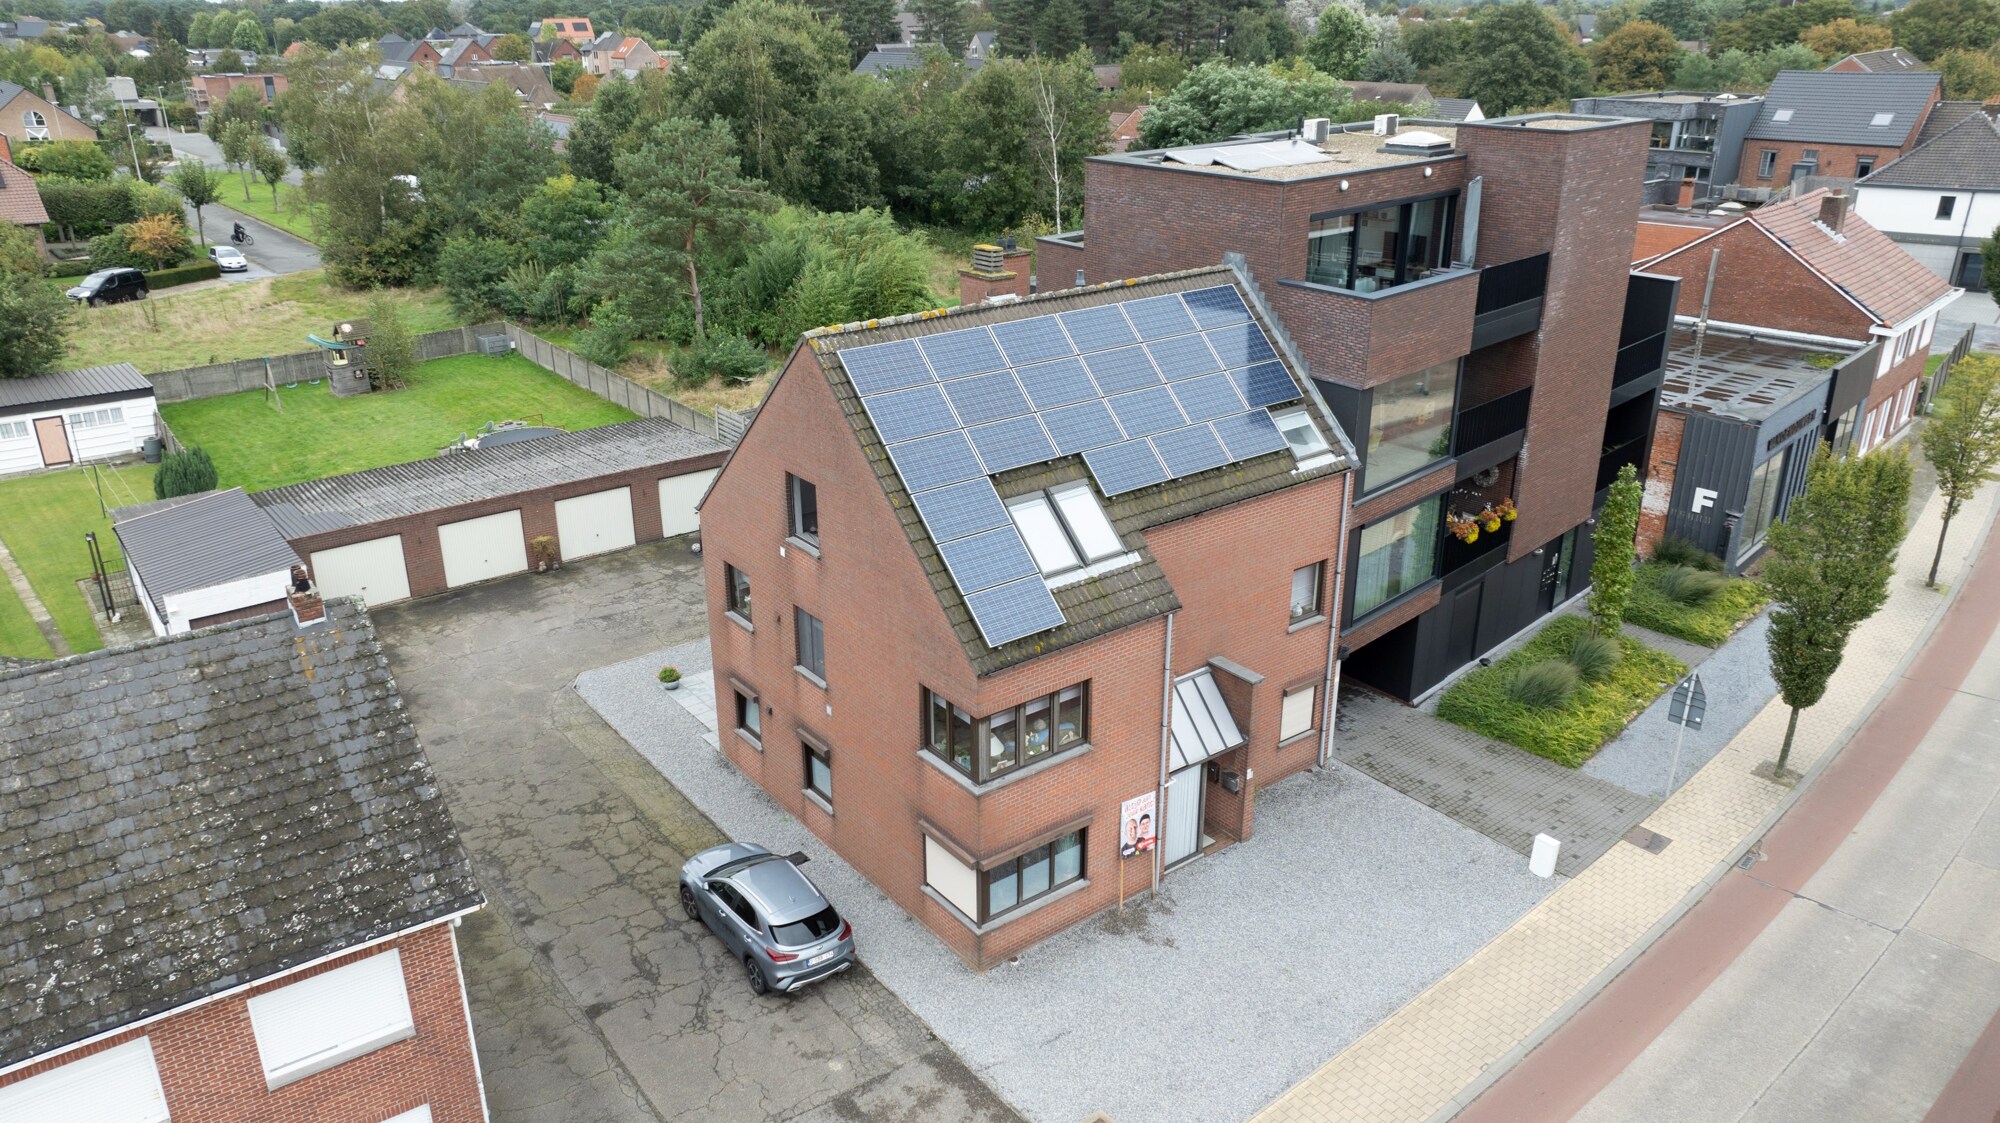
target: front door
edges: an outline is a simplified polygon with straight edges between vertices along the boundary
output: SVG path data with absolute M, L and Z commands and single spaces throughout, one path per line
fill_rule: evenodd
M 1976 252 L 1962 253 L 1957 273 L 1956 284 L 1971 291 L 1984 291 L 1985 287 L 1983 280 L 1983 254 Z
M 64 421 L 60 415 L 35 419 L 35 430 L 44 464 L 49 467 L 70 464 L 73 459 L 67 439 Z
M 1170 867 L 1197 854 L 1201 847 L 1205 765 L 1198 764 L 1170 775 L 1166 791 L 1165 823 L 1161 833 L 1164 866 Z

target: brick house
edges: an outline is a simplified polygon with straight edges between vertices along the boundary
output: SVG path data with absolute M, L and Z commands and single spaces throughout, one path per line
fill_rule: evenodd
M 1464 123 L 1417 122 L 1389 136 L 1306 121 L 1306 140 L 1281 133 L 1183 149 L 1094 157 L 1086 173 L 1086 228 L 1037 241 L 1040 287 L 1141 275 L 1238 256 L 1334 413 L 1361 451 L 1342 565 L 1340 673 L 1400 698 L 1416 698 L 1586 587 L 1591 553 L 1588 522 L 1621 465 L 1645 465 L 1676 282 L 1631 274 L 1628 264 L 1650 131 L 1643 121 L 1572 115 L 1533 115 Z M 1449 516 L 1469 517 L 1510 500 L 1520 517 L 1468 542 L 1446 531 Z
M 1847 73 L 1896 73 L 1928 70 L 1923 61 L 1904 47 L 1892 47 L 1886 49 L 1850 54 L 1826 67 L 1827 71 Z
M 51 93 L 47 96 L 35 93 L 16 83 L 0 80 L 0 136 L 6 137 L 14 151 L 18 152 L 25 143 L 46 140 L 96 140 L 96 132 L 90 125 L 54 104 Z
M 0 858 L 11 906 L 0 918 L 0 1117 L 9 1120 L 126 1120 L 159 1123 L 234 1123 L 245 1120 L 477 1123 L 487 1117 L 454 934 L 458 920 L 485 903 L 367 617 L 357 605 L 298 598 L 290 612 L 54 662 L 0 670 L 0 742 L 11 844 Z
M 589 18 L 562 16 L 534 21 L 528 26 L 527 37 L 538 42 L 546 36 L 566 41 L 579 46 L 593 42 L 597 37 Z
M 287 78 L 281 73 L 237 74 L 195 74 L 190 79 L 190 91 L 193 107 L 199 112 L 206 112 L 222 104 L 233 90 L 239 87 L 248 87 L 257 92 L 265 106 L 273 105 L 280 94 L 284 93 L 287 87 Z
M 43 226 L 50 221 L 37 184 L 32 176 L 11 162 L 8 151 L 9 141 L 0 135 L 0 221 L 23 227 L 33 238 L 39 254 L 47 256 Z
M 1843 71 L 1789 71 L 1778 73 L 1745 137 L 1733 182 L 1752 187 L 1781 188 L 1801 177 L 1859 178 L 1913 147 L 1930 112 L 1942 95 L 1941 77 L 1935 72 L 1858 73 Z
M 974 967 L 982 969 L 1131 895 L 1208 850 L 1253 836 L 1256 791 L 1325 758 L 1337 618 L 1340 515 L 1352 476 L 1349 446 L 1235 271 L 1211 268 L 808 333 L 701 505 L 722 752 L 742 771 Z

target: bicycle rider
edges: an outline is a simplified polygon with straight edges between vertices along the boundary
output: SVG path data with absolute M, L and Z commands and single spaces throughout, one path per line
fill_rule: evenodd
M 242 224 L 239 222 L 233 224 L 232 241 L 237 244 L 242 244 L 246 241 L 247 233 Z

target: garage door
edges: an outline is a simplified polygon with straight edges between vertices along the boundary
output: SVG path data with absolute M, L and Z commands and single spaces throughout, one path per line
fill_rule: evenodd
M 622 487 L 559 500 L 554 504 L 561 557 L 574 559 L 630 547 L 636 541 L 630 487 Z
M 379 605 L 410 598 L 411 594 L 400 535 L 392 535 L 348 545 L 312 552 L 311 561 L 315 579 L 323 598 L 358 596 L 368 605 Z
M 700 528 L 695 507 L 720 469 L 711 469 L 663 479 L 658 483 L 663 536 L 668 537 L 695 532 Z
M 438 530 L 447 586 L 455 587 L 495 577 L 527 571 L 527 560 L 521 515 L 518 509 L 440 526 Z
M 0 1090 L 0 1119 L 31 1121 L 91 1121 L 95 1123 L 167 1123 L 169 1113 L 149 1038 L 141 1038 L 63 1065 Z

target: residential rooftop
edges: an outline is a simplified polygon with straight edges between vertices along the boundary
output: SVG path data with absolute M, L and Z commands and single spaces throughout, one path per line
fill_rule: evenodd
M 1678 325 L 1672 330 L 1660 408 L 1686 410 L 1757 422 L 1806 395 L 1823 392 L 1835 366 L 1856 351 L 1829 351 L 1757 336 L 1708 331 L 1697 350 L 1695 333 L 1689 325 Z
M 1365 122 L 1331 131 L 1325 141 L 1314 143 L 1297 137 L 1292 130 L 1237 136 L 1212 143 L 1103 155 L 1093 159 L 1173 167 L 1183 170 L 1256 179 L 1286 181 L 1417 163 L 1459 155 L 1454 146 L 1460 122 L 1403 117 L 1396 135 L 1375 135 L 1371 123 Z

